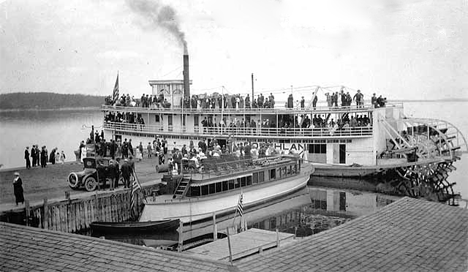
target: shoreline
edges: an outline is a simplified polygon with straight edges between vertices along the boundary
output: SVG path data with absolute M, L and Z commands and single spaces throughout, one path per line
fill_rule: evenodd
M 99 107 L 66 107 L 64 108 L 39 108 L 19 109 L 0 109 L 0 113 L 3 112 L 12 112 L 31 111 L 69 111 L 76 110 L 80 111 L 89 110 L 98 110 L 101 108 Z

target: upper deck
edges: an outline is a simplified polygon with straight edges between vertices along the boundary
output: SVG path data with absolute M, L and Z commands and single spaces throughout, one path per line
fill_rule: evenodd
M 229 135 L 251 139 L 262 137 L 269 139 L 280 138 L 303 139 L 304 137 L 321 138 L 364 138 L 372 136 L 376 110 L 383 114 L 394 109 L 401 112 L 404 105 L 400 104 L 390 104 L 383 108 L 373 108 L 372 105 L 336 107 L 319 106 L 315 108 L 287 108 L 283 107 L 267 108 L 221 108 L 217 107 L 211 108 L 186 108 L 182 106 L 176 107 L 129 107 L 102 105 L 102 111 L 106 114 L 110 113 L 123 116 L 132 115 L 142 121 L 138 122 L 126 120 L 106 120 L 103 128 L 119 133 L 147 135 L 178 136 L 182 135 L 190 137 L 221 137 Z M 344 124 L 334 127 L 333 122 L 350 116 L 365 116 L 369 118 L 368 124 L 353 126 Z M 302 125 L 303 118 L 307 118 L 311 124 L 315 124 L 315 117 L 323 120 L 321 125 Z M 201 123 L 204 118 L 213 121 L 214 125 L 205 126 Z M 246 124 L 235 124 L 236 120 L 245 120 Z M 289 120 L 289 125 L 282 125 L 283 120 Z M 223 124 L 216 124 L 216 120 L 223 120 Z M 268 120 L 267 125 L 263 120 Z

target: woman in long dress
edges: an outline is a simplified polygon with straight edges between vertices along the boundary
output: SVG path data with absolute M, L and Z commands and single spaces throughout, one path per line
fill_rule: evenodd
M 22 180 L 18 172 L 15 172 L 14 175 L 15 175 L 15 179 L 13 180 L 14 192 L 16 205 L 21 202 L 22 203 L 24 203 L 24 192 L 22 184 Z

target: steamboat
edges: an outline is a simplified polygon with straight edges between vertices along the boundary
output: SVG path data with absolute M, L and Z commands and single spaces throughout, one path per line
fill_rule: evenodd
M 107 135 L 118 141 L 128 137 L 135 142 L 149 143 L 157 138 L 166 140 L 169 147 L 179 149 L 197 142 L 215 143 L 223 149 L 231 151 L 245 148 L 261 150 L 265 153 L 298 154 L 315 168 L 312 176 L 327 176 L 368 179 L 389 185 L 399 193 L 416 197 L 421 196 L 444 202 L 455 199 L 453 184 L 447 181 L 448 173 L 456 169 L 452 163 L 461 158 L 461 153 L 467 151 L 467 143 L 460 130 L 447 121 L 423 118 L 411 118 L 404 116 L 403 103 L 390 103 L 374 98 L 370 101 L 356 99 L 358 103 L 332 101 L 334 97 L 346 97 L 351 89 L 340 87 L 330 96 L 326 93 L 328 105 L 316 104 L 318 95 L 331 90 L 316 86 L 300 88 L 301 93 L 309 93 L 307 100 L 296 104 L 293 99 L 294 91 L 289 95 L 287 103 L 278 103 L 271 92 L 265 99 L 262 94 L 255 96 L 252 82 L 252 96 L 225 94 L 222 88 L 220 93 L 196 95 L 190 95 L 189 62 L 188 54 L 183 56 L 184 78 L 180 80 L 149 80 L 151 95 L 143 95 L 140 100 L 130 101 L 128 97 L 123 101 L 115 97 L 103 106 L 104 120 L 103 127 Z

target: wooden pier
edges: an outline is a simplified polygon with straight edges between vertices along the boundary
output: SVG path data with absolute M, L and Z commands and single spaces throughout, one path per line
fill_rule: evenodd
M 229 236 L 230 241 L 228 241 L 228 237 L 221 239 L 212 242 L 183 252 L 190 255 L 203 256 L 213 260 L 228 261 L 232 254 L 232 261 L 257 253 L 261 253 L 265 250 L 278 247 L 282 244 L 290 243 L 294 241 L 294 234 L 270 231 L 252 228 L 246 231 Z M 231 250 L 229 247 L 229 242 L 231 246 Z
M 41 203 L 30 205 L 26 202 L 25 208 L 3 211 L 0 215 L 0 221 L 13 223 L 64 232 L 73 233 L 89 229 L 90 223 L 97 221 L 120 222 L 128 220 L 131 218 L 130 206 L 131 190 L 121 188 L 113 191 L 103 191 L 92 193 L 85 193 L 74 199 L 68 199 L 56 201 L 49 201 L 46 199 Z M 149 196 L 158 186 L 154 184 L 152 185 L 143 185 L 142 190 L 137 192 L 137 200 L 138 204 L 136 209 L 141 210 L 143 206 L 143 202 L 144 196 Z

